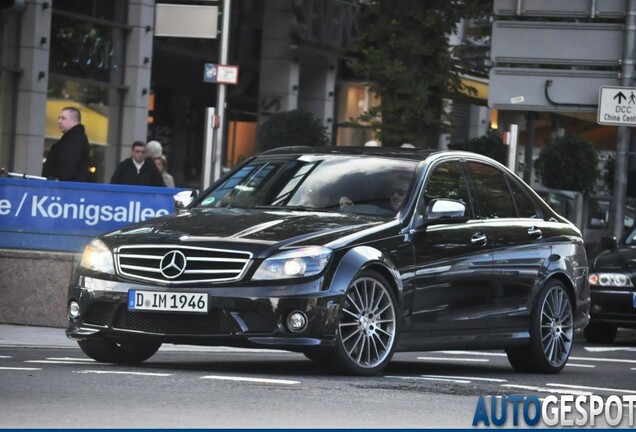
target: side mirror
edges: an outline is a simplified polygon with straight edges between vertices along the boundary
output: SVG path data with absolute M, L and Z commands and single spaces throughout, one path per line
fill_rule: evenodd
M 183 209 L 190 205 L 199 195 L 199 190 L 184 190 L 186 191 L 181 191 L 174 195 L 173 196 L 173 207 L 176 212 Z
M 441 219 L 462 219 L 466 217 L 466 206 L 462 201 L 447 199 L 434 199 L 426 206 L 425 213 L 425 220 L 429 221 Z
M 604 219 L 596 218 L 591 218 L 588 224 L 588 228 L 594 228 L 598 229 L 602 228 L 606 228 L 606 222 Z
M 609 237 L 602 237 L 600 242 L 600 246 L 602 250 L 613 250 L 617 248 L 618 244 L 617 239 L 613 236 Z

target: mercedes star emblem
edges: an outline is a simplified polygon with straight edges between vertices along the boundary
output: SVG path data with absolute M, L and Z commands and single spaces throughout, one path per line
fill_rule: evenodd
M 161 260 L 160 265 L 160 270 L 162 275 L 168 279 L 174 279 L 178 277 L 185 271 L 187 260 L 184 254 L 176 249 L 165 254 Z

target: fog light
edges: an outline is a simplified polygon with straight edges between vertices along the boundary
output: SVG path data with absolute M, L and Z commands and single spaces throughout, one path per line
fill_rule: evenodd
M 602 306 L 598 305 L 592 305 L 591 311 L 596 314 L 598 314 L 602 313 L 603 309 Z
M 302 312 L 298 311 L 294 311 L 288 315 L 287 320 L 287 328 L 292 332 L 300 332 L 306 327 L 307 323 L 307 319 L 306 315 Z
M 80 307 L 78 303 L 74 301 L 73 301 L 69 304 L 68 311 L 68 315 L 70 319 L 75 319 L 79 317 L 80 313 Z

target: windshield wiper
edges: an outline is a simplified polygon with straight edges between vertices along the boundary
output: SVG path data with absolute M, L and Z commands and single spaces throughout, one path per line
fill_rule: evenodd
M 260 205 L 253 208 L 260 209 L 285 210 L 294 210 L 312 212 L 336 212 L 336 209 L 321 208 L 311 207 L 299 205 L 287 206 L 289 205 Z

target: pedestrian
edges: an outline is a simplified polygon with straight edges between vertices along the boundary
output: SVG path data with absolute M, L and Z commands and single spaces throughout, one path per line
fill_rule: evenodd
M 153 158 L 155 165 L 161 174 L 164 182 L 167 187 L 175 187 L 173 176 L 167 172 L 167 160 L 164 155 L 160 155 Z
M 125 184 L 134 185 L 157 186 L 165 186 L 162 176 L 151 159 L 146 157 L 146 144 L 142 141 L 135 141 L 132 145 L 131 157 L 128 158 L 119 163 L 111 179 L 111 184 Z
M 85 131 L 85 127 L 81 124 L 81 113 L 77 108 L 68 106 L 62 109 L 58 117 L 58 125 L 63 135 L 50 149 L 43 165 L 42 176 L 54 180 L 83 182 L 89 180 L 89 142 Z
M 154 160 L 157 157 L 161 156 L 163 153 L 162 144 L 158 141 L 154 140 L 150 140 L 146 145 L 146 156 Z
M 409 187 L 409 183 L 410 183 L 408 178 L 403 178 L 399 177 L 392 181 L 391 189 L 390 202 L 393 209 L 397 211 L 401 206 L 407 194 Z

